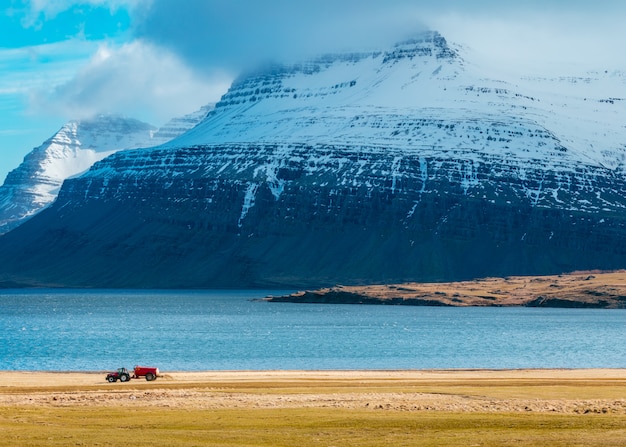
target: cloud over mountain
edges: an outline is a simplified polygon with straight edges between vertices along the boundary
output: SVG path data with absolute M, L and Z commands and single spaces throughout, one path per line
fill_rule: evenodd
M 621 44 L 626 38 L 626 32 L 621 25 L 626 15 L 626 4 L 613 0 L 599 0 L 593 3 L 575 0 L 568 2 L 566 8 L 557 0 L 531 0 L 523 2 L 440 0 L 392 0 L 385 2 L 374 0 L 319 0 L 315 2 L 236 0 L 187 0 L 183 3 L 176 0 L 61 0 L 53 2 L 31 1 L 26 7 L 25 25 L 31 26 L 70 10 L 79 11 L 81 7 L 107 7 L 112 11 L 127 10 L 132 19 L 126 43 L 104 41 L 88 62 L 69 79 L 31 91 L 30 97 L 31 112 L 78 118 L 104 112 L 128 113 L 156 122 L 196 109 L 205 103 L 217 100 L 238 73 L 268 60 L 298 61 L 327 52 L 368 50 L 383 47 L 428 28 L 440 31 L 451 41 L 461 43 L 477 51 L 476 60 L 496 63 L 517 72 L 545 70 L 551 65 L 587 63 L 595 68 L 616 68 Z
M 522 64 L 540 65 L 547 60 L 572 62 L 583 59 L 577 50 L 595 48 L 586 58 L 606 59 L 626 36 L 622 24 L 626 13 L 626 3 L 614 0 L 600 0 L 593 3 L 576 0 L 564 3 L 557 0 L 531 0 L 523 2 L 440 0 L 392 0 L 385 2 L 370 0 L 345 0 L 340 2 L 325 0 L 311 2 L 236 0 L 226 2 L 215 0 L 187 0 L 182 8 L 177 0 L 153 0 L 150 7 L 137 17 L 135 30 L 136 35 L 170 49 L 195 67 L 205 70 L 217 66 L 238 70 L 268 59 L 289 60 L 304 58 L 321 53 L 382 47 L 427 27 L 442 32 L 449 40 L 464 43 L 494 60 L 519 58 Z
M 413 15 L 403 14 L 411 3 L 405 0 L 388 2 L 361 0 L 298 2 L 279 0 L 260 2 L 252 0 L 224 1 L 188 0 L 182 9 L 179 2 L 174 0 L 155 0 L 136 30 L 139 36 L 169 48 L 184 57 L 194 65 L 209 67 L 219 65 L 240 69 L 268 59 L 297 59 L 336 50 L 367 48 L 373 44 L 386 44 L 409 32 L 421 31 L 423 27 Z
M 97 113 L 110 113 L 123 111 L 127 115 L 146 116 L 146 110 L 151 110 L 151 120 L 158 123 L 198 108 L 214 98 L 218 98 L 227 88 L 231 77 L 215 75 L 209 82 L 191 70 L 173 53 L 143 41 L 135 41 L 118 47 L 102 45 L 89 61 L 73 78 L 50 91 L 38 90 L 31 95 L 31 109 L 80 118 L 91 116 Z

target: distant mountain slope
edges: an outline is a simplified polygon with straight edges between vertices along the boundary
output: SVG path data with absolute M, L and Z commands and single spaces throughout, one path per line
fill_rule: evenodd
M 9 173 L 4 183 L 0 188 L 0 234 L 5 233 L 36 213 L 56 199 L 59 189 L 65 179 L 85 171 L 94 163 L 120 150 L 155 146 L 166 142 L 189 130 L 205 117 L 212 106 L 207 106 L 194 113 L 173 119 L 157 131 L 152 125 L 130 118 L 111 115 L 101 115 L 91 119 L 70 121 L 49 139 L 28 154 L 21 165 Z
M 214 108 L 215 104 L 211 103 L 204 106 L 198 110 L 180 117 L 176 117 L 171 120 L 160 128 L 158 130 L 153 136 L 154 142 L 156 143 L 167 142 L 183 134 L 193 128 L 205 118 L 210 111 Z
M 626 142 L 622 119 L 626 114 L 626 76 L 620 72 L 600 72 L 583 77 L 529 78 L 506 82 L 478 71 L 437 33 L 427 33 L 390 49 L 366 53 L 333 55 L 295 66 L 274 66 L 238 79 L 201 124 L 160 147 L 120 152 L 97 163 L 83 176 L 66 181 L 55 205 L 0 240 L 0 280 L 12 283 L 110 287 L 191 287 L 309 286 L 460 279 L 517 274 L 547 274 L 579 269 L 626 267 L 626 187 L 624 181 Z

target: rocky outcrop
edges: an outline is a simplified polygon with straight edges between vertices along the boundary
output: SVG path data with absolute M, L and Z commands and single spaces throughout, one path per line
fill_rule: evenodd
M 309 291 L 304 291 L 282 296 L 267 296 L 266 301 L 277 303 L 358 304 L 387 305 L 478 307 L 509 307 L 513 306 L 567 308 L 603 308 L 626 309 L 626 271 L 617 272 L 600 272 L 550 276 L 493 278 L 452 283 L 414 283 L 389 285 L 348 287 L 342 286 Z

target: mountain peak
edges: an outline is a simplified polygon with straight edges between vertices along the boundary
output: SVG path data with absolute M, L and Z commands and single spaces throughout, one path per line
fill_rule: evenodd
M 88 149 L 97 152 L 108 152 L 125 148 L 134 148 L 149 145 L 152 134 L 158 129 L 154 126 L 136 119 L 114 114 L 101 114 L 88 118 L 69 121 L 46 142 L 33 151 L 50 151 L 50 146 L 45 143 L 52 142 L 69 145 L 75 145 L 83 149 Z
M 55 199 L 64 180 L 85 171 L 96 162 L 120 150 L 154 146 L 167 142 L 190 129 L 205 117 L 213 105 L 208 105 L 195 112 L 184 117 L 171 120 L 167 125 L 157 131 L 155 126 L 130 117 L 116 114 L 100 114 L 89 118 L 72 120 L 63 125 L 53 136 L 27 154 L 22 164 L 8 174 L 4 183 L 0 188 L 0 234 L 7 232 L 48 205 Z
M 446 91 L 456 89 L 465 70 L 462 58 L 438 32 L 423 32 L 384 51 L 380 50 L 366 52 L 328 54 L 302 63 L 290 65 L 268 64 L 255 71 L 239 77 L 203 121 L 196 128 L 166 145 L 171 146 L 191 146 L 204 143 L 277 140 L 282 142 L 302 139 L 305 133 L 310 138 L 332 139 L 336 133 L 347 134 L 360 128 L 345 122 L 351 113 L 367 112 L 370 108 L 447 107 L 450 96 Z M 275 124 L 282 114 L 288 114 L 295 129 Z M 299 125 L 292 120 L 303 119 Z M 316 115 L 317 119 L 308 119 L 312 115 Z M 326 129 L 320 129 L 322 123 Z
M 127 129 L 131 131 L 135 131 L 141 129 L 147 129 L 156 130 L 156 127 L 150 124 L 128 116 L 117 114 L 108 113 L 106 114 L 98 114 L 92 117 L 78 120 L 73 120 L 69 122 L 75 122 L 82 126 L 100 126 L 105 127 L 110 130 L 114 128 L 117 132 L 122 129 Z
M 453 60 L 459 57 L 458 53 L 449 46 L 446 40 L 442 35 L 435 31 L 431 31 L 418 34 L 406 40 L 397 43 L 392 50 L 385 53 L 385 62 L 392 60 L 400 60 L 406 58 L 411 59 L 415 57 L 433 57 L 439 60 Z
M 452 48 L 441 34 L 435 31 L 425 31 L 416 34 L 404 40 L 399 41 L 390 48 L 373 48 L 368 50 L 327 53 L 298 63 L 288 64 L 273 62 L 262 64 L 254 69 L 244 73 L 236 79 L 231 88 L 235 88 L 241 83 L 247 82 L 251 79 L 268 79 L 298 73 L 315 74 L 337 63 L 356 63 L 367 58 L 377 58 L 382 56 L 381 62 L 385 63 L 407 59 L 420 58 L 424 60 L 430 58 L 441 61 L 447 60 L 451 62 L 460 59 L 458 52 Z

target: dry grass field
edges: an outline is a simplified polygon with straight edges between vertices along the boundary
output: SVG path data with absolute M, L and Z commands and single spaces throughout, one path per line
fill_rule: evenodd
M 451 371 L 289 371 L 168 373 L 151 383 L 141 380 L 112 384 L 105 382 L 103 373 L 0 372 L 0 446 L 421 446 L 626 446 L 626 370 L 455 370 Z
M 488 278 L 448 283 L 412 283 L 358 286 L 338 286 L 311 291 L 303 291 L 281 297 L 268 297 L 267 301 L 313 302 L 324 303 L 346 303 L 355 304 L 364 302 L 370 304 L 383 303 L 425 305 L 466 306 L 513 306 L 626 308 L 626 271 L 602 272 L 591 271 L 549 276 L 524 276 L 500 278 Z

